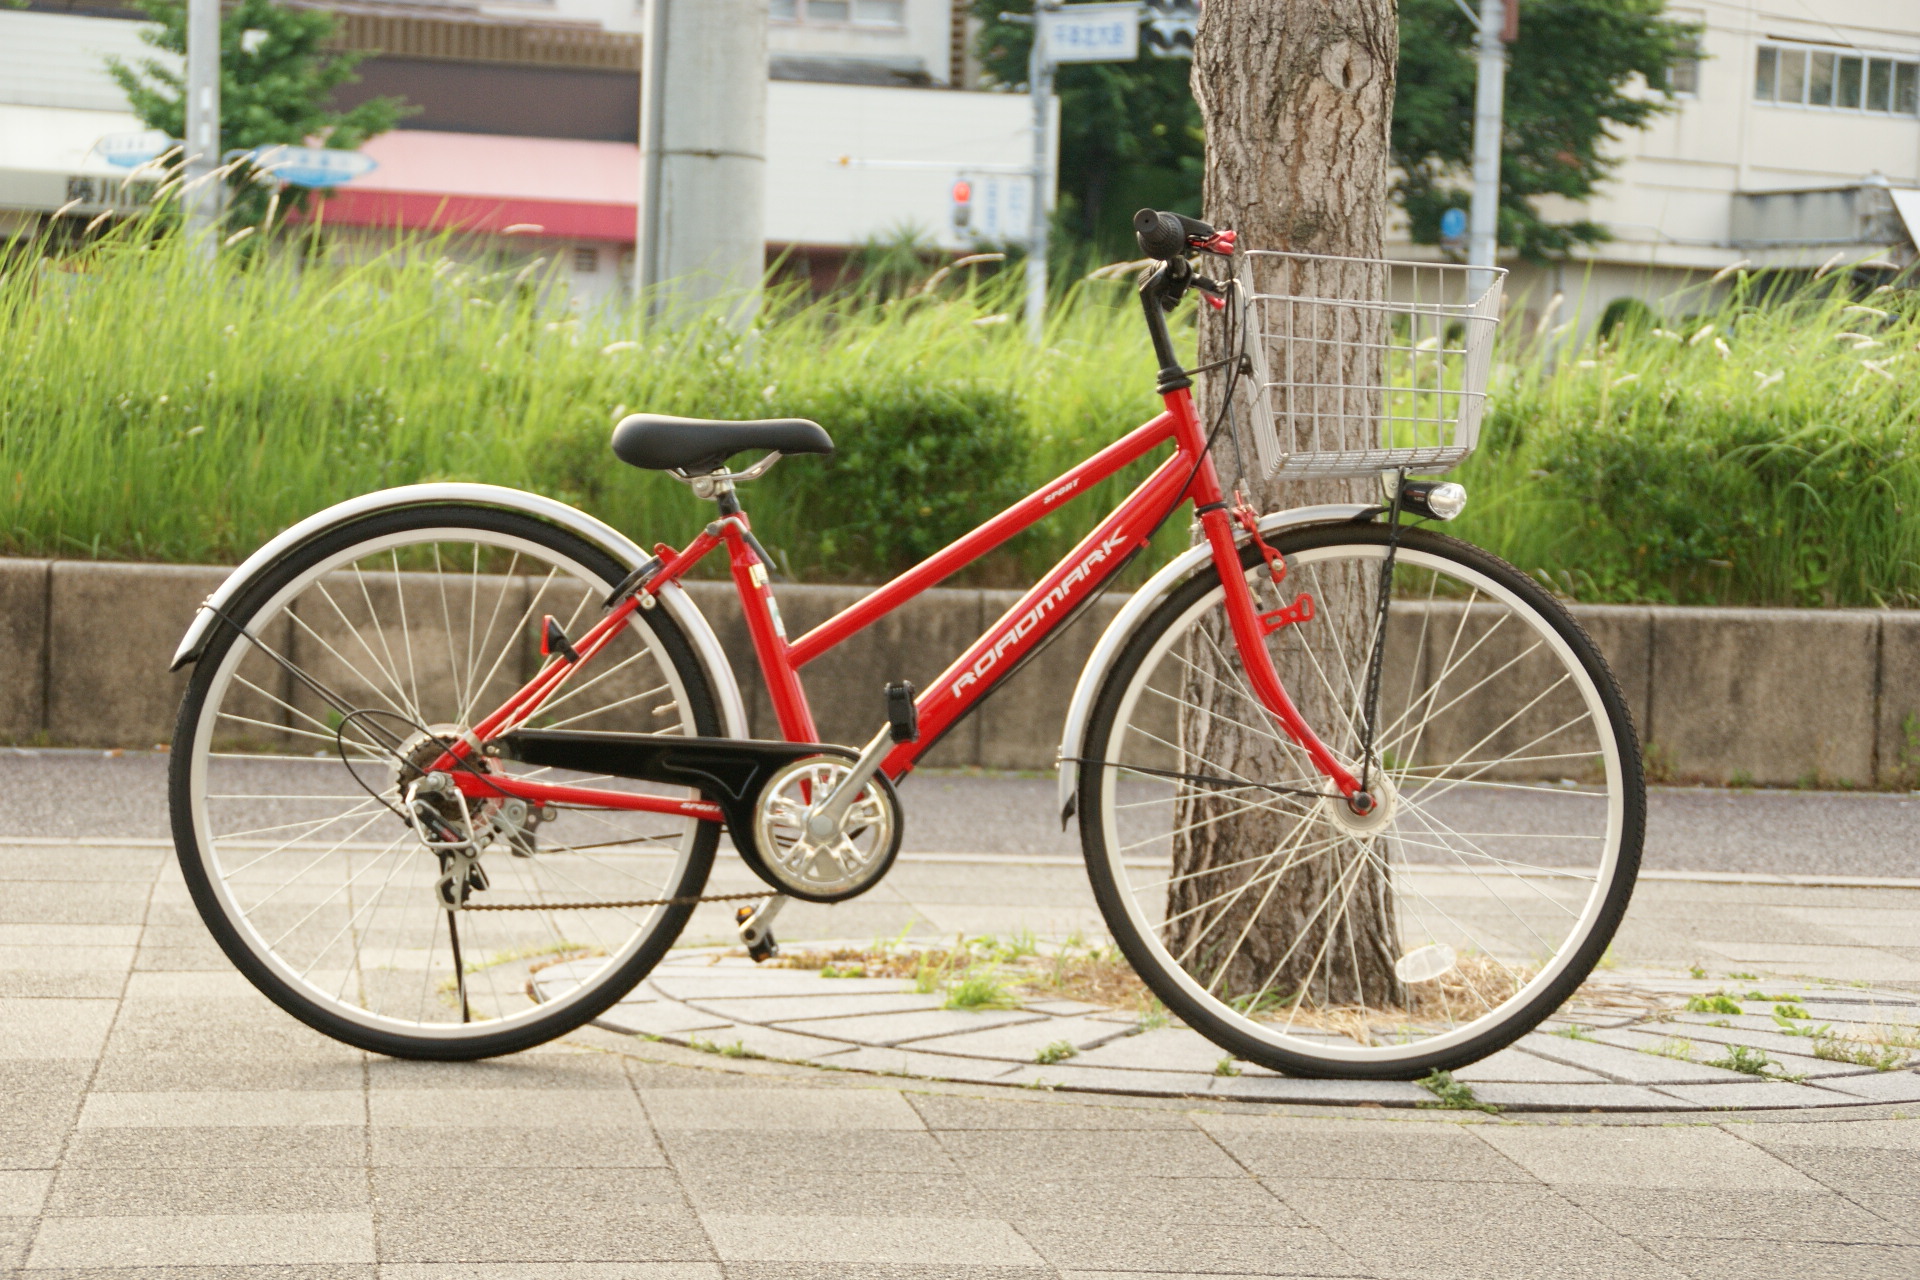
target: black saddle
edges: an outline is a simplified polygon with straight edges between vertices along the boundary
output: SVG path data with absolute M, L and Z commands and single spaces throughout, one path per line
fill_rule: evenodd
M 749 450 L 770 450 L 784 454 L 833 454 L 834 445 L 824 428 L 804 418 L 745 421 L 704 420 L 649 414 L 632 414 L 615 425 L 611 442 L 614 453 L 624 462 L 643 469 L 678 470 L 694 476 L 718 471 L 732 455 Z

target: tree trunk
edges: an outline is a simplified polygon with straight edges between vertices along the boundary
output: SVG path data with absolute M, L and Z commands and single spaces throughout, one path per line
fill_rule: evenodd
M 1387 167 L 1398 36 L 1395 0 L 1209 0 L 1202 12 L 1191 76 L 1206 125 L 1205 218 L 1237 232 L 1241 248 L 1380 258 L 1389 189 Z M 1380 862 L 1352 841 L 1286 870 L 1285 846 L 1296 836 L 1301 816 L 1268 809 L 1244 810 L 1245 798 L 1197 787 L 1178 802 L 1168 941 L 1176 956 L 1190 949 L 1189 971 L 1231 999 L 1256 995 L 1311 1006 L 1397 1006 L 1404 996 L 1392 966 L 1399 952 L 1386 874 Z M 1301 781 L 1300 758 L 1234 722 L 1248 719 L 1216 657 L 1191 652 L 1180 741 L 1192 760 L 1227 766 L 1248 779 Z M 1380 490 L 1372 477 L 1282 483 L 1264 480 L 1251 441 L 1244 394 L 1235 408 L 1243 448 L 1216 446 L 1214 460 L 1228 491 L 1239 485 L 1261 512 L 1312 503 L 1374 500 Z M 1316 649 L 1362 656 L 1372 648 L 1378 582 L 1357 572 L 1347 581 L 1321 580 L 1312 627 Z M 1357 744 L 1335 731 L 1353 706 L 1334 707 L 1319 679 L 1280 650 L 1281 677 L 1310 724 L 1354 767 Z M 1374 356 L 1310 345 L 1307 366 L 1292 352 L 1291 381 L 1346 385 L 1375 381 Z M 1376 445 L 1367 413 L 1354 413 L 1321 448 Z M 1202 328 L 1201 364 L 1227 356 L 1225 326 L 1211 318 Z M 1202 386 L 1202 420 L 1217 414 L 1224 379 L 1208 376 Z M 1218 907 L 1192 909 L 1249 880 L 1247 890 Z M 1211 653 L 1234 653 L 1223 624 Z M 1310 843 L 1333 833 L 1328 819 L 1319 817 Z M 1268 347 L 1275 377 L 1286 367 Z M 1364 287 L 1384 289 L 1384 276 Z

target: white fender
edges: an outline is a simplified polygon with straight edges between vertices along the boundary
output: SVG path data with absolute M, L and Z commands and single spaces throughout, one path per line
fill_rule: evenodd
M 430 483 L 383 490 L 344 501 L 298 522 L 259 548 L 228 576 L 197 612 L 170 665 L 170 671 L 199 659 L 217 619 L 213 610 L 222 607 L 288 551 L 344 523 L 384 510 L 434 503 L 467 503 L 516 511 L 577 534 L 630 569 L 650 558 L 638 545 L 605 522 L 574 507 L 540 495 L 506 487 L 471 483 Z M 685 631 L 718 698 L 726 736 L 749 737 L 744 706 L 735 676 L 714 632 L 688 594 L 675 583 L 659 592 L 661 605 Z
M 1079 678 L 1066 716 L 1059 753 L 1059 795 L 1063 828 L 1073 813 L 1077 783 L 1077 758 L 1081 756 L 1086 723 L 1099 690 L 1118 655 L 1144 617 L 1211 558 L 1211 549 L 1204 543 L 1190 549 L 1161 569 L 1132 595 L 1101 636 Z M 1260 518 L 1259 527 L 1263 535 L 1309 525 L 1352 522 L 1379 510 L 1376 504 L 1325 504 L 1277 512 Z M 1246 534 L 1238 531 L 1236 541 L 1245 544 Z

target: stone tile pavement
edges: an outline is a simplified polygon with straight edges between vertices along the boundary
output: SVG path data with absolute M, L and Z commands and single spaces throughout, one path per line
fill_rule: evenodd
M 1478 1116 L 1461 1113 L 1137 1097 L 920 1081 L 716 1056 L 597 1029 L 514 1059 L 461 1065 L 390 1062 L 338 1046 L 290 1021 L 234 976 L 201 927 L 159 847 L 0 843 L 0 1272 L 19 1277 L 271 1277 L 371 1280 L 749 1280 L 1267 1276 L 1440 1277 L 1920 1277 L 1920 1108 L 1868 1103 L 1835 1110 Z M 1856 949 L 1902 963 L 1912 894 L 1801 890 L 1790 900 L 1736 885 L 1644 896 L 1622 963 L 1715 958 L 1708 941 L 1753 937 L 1755 947 Z M 817 930 L 797 911 L 788 933 L 862 937 L 924 918 L 923 929 L 1044 927 L 1078 908 L 1034 895 L 1054 869 L 906 862 L 884 896 L 847 906 Z

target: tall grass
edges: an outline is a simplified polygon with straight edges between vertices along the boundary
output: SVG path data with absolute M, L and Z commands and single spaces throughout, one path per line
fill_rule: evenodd
M 208 269 L 171 236 L 130 225 L 75 254 L 16 243 L 0 257 L 0 548 L 13 554 L 231 562 L 304 514 L 375 487 L 466 478 L 534 489 L 591 509 L 644 543 L 684 540 L 711 511 L 670 478 L 621 466 L 605 447 L 610 423 L 632 409 L 707 416 L 809 416 L 827 425 L 841 450 L 834 459 L 789 458 L 743 496 L 759 530 L 794 575 L 817 580 L 874 580 L 927 554 L 1156 411 L 1152 358 L 1127 284 L 1083 283 L 1056 306 L 1044 345 L 1030 345 L 1018 320 L 1018 281 L 961 268 L 887 299 L 869 291 L 819 302 L 777 291 L 745 333 L 714 318 L 648 328 L 626 313 L 572 313 L 542 268 L 490 273 L 462 263 L 453 241 L 405 241 L 347 262 L 325 251 L 225 254 Z M 1668 330 L 1645 323 L 1549 357 L 1519 340 L 1504 346 L 1482 448 L 1458 473 L 1473 497 L 1457 529 L 1581 600 L 1902 606 L 1920 603 L 1919 305 L 1905 289 L 1851 290 L 1832 277 L 1788 296 L 1763 296 L 1760 282 L 1740 278 L 1710 310 Z M 1055 560 L 1138 475 L 1118 478 L 981 565 L 971 582 L 1012 582 Z M 1161 534 L 1166 551 L 1187 537 L 1179 521 Z
M 1868 290 L 1835 275 L 1788 290 L 1742 275 L 1716 304 L 1667 329 L 1646 322 L 1564 354 L 1553 364 L 1512 350 L 1498 372 L 1482 449 L 1459 470 L 1473 497 L 1458 529 L 1580 600 L 1641 602 L 1909 606 L 1920 603 L 1920 302 L 1905 284 Z
M 1035 350 L 1017 320 L 1017 282 L 958 270 L 909 296 L 810 302 L 793 293 L 770 295 L 761 320 L 743 333 L 714 317 L 646 328 L 628 314 L 570 312 L 541 267 L 492 274 L 460 263 L 452 241 L 406 242 L 351 264 L 289 252 L 197 262 L 174 236 L 144 236 L 129 228 L 69 257 L 15 245 L 0 284 L 0 547 L 14 554 L 215 562 L 235 560 L 286 525 L 332 502 L 379 487 L 442 479 L 476 480 L 537 490 L 593 510 L 642 542 L 683 541 L 712 514 L 676 480 L 622 466 L 606 448 L 610 425 L 629 410 L 716 417 L 809 416 L 827 425 L 840 449 L 834 459 L 790 458 L 743 495 L 758 530 L 794 572 L 817 578 L 866 579 L 907 566 L 1156 411 L 1152 359 L 1123 285 L 1107 301 L 1076 293 Z M 1049 520 L 982 571 L 987 579 L 1009 579 L 1064 552 L 1098 513 Z M 1092 500 L 1116 499 L 1125 477 L 1105 484 Z

